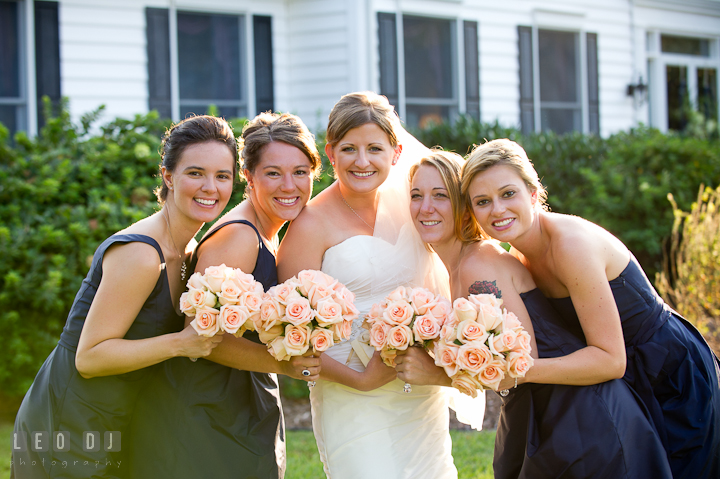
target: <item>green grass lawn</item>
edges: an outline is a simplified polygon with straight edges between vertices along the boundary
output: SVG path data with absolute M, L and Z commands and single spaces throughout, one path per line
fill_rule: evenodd
M 462 431 L 452 431 L 453 449 L 454 460 L 459 472 L 459 479 L 492 479 L 492 456 L 495 431 L 472 432 Z M 323 469 L 319 459 L 314 437 L 311 431 L 287 431 L 287 450 L 288 458 L 286 479 L 324 479 Z M 3 422 L 0 426 L 0 479 L 9 479 L 9 467 L 12 439 L 12 424 Z

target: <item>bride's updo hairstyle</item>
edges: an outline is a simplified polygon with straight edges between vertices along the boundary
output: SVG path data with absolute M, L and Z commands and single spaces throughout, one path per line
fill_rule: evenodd
M 281 114 L 266 112 L 258 115 L 246 124 L 242 131 L 240 142 L 242 168 L 253 174 L 261 160 L 264 147 L 273 142 L 281 142 L 297 148 L 304 153 L 310 162 L 312 170 L 312 176 L 314 176 L 321 163 L 314 136 L 300 118 L 295 115 L 287 113 Z
M 429 154 L 410 167 L 409 176 L 410 184 L 419 168 L 424 165 L 434 167 L 440 175 L 449 197 L 453 214 L 455 234 L 463 243 L 471 243 L 479 241 L 488 237 L 472 219 L 461 191 L 461 169 L 465 159 L 456 153 L 433 149 Z
M 160 167 L 165 167 L 167 171 L 173 173 L 185 150 L 192 145 L 213 141 L 225 144 L 236 161 L 233 162 L 233 182 L 237 176 L 238 145 L 231 127 L 224 119 L 208 115 L 189 117 L 177 123 L 167 130 L 163 138 L 160 150 L 161 158 Z M 162 186 L 154 190 L 161 206 L 166 201 L 168 193 L 168 187 L 163 180 Z
M 386 133 L 392 147 L 395 148 L 398 144 L 398 139 L 394 125 L 400 121 L 392 105 L 390 105 L 386 97 L 369 91 L 346 94 L 335 104 L 329 116 L 326 137 L 327 143 L 333 147 L 351 130 L 369 123 L 374 123 Z
M 475 147 L 469 155 L 461 173 L 461 192 L 470 211 L 472 211 L 469 196 L 469 190 L 470 184 L 476 175 L 487 170 L 496 165 L 504 165 L 513 169 L 520 177 L 527 186 L 530 192 L 536 192 L 538 201 L 536 205 L 543 210 L 548 210 L 546 190 L 540 181 L 537 173 L 523 148 L 515 142 L 508 139 L 497 139 Z

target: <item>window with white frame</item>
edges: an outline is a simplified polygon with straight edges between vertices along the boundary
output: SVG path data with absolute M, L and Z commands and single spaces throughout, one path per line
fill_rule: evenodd
M 188 11 L 173 12 L 169 9 L 147 8 L 148 74 L 149 108 L 157 110 L 162 116 L 177 119 L 193 114 L 205 114 L 211 105 L 217 108 L 218 114 L 227 118 L 253 116 L 256 111 L 273 110 L 273 87 L 271 18 L 264 16 L 252 16 L 252 41 L 246 33 L 247 19 L 245 15 L 237 15 Z M 248 41 L 253 42 L 255 90 L 250 89 L 250 69 L 245 55 Z
M 651 32 L 648 37 L 650 88 L 651 104 L 651 124 L 662 130 L 685 130 L 692 110 L 698 111 L 707 119 L 718 120 L 718 68 L 720 68 L 720 58 L 718 54 L 717 39 L 665 34 L 657 32 Z
M 477 22 L 390 13 L 378 13 L 379 58 L 380 62 L 380 92 L 387 96 L 407 125 L 411 127 L 423 127 L 431 123 L 440 123 L 454 120 L 460 114 L 467 114 L 479 119 L 479 87 Z
M 0 0 L 0 121 L 9 131 L 10 135 L 22 130 L 32 133 L 37 131 L 38 121 L 41 126 L 44 120 L 42 98 L 47 95 L 56 106 L 60 99 L 59 34 L 58 21 L 58 2 L 36 1 L 29 5 L 25 2 Z M 35 75 L 30 74 L 34 70 Z
M 518 27 L 519 39 L 521 128 L 526 133 L 544 131 L 553 131 L 560 134 L 573 131 L 599 133 L 597 49 L 597 34 L 521 26 Z

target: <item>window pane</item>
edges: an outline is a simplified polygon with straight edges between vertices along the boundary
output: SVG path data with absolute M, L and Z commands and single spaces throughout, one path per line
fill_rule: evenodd
M 18 98 L 20 95 L 19 39 L 18 28 L 18 3 L 14 2 L 6 2 L 0 2 L 0 97 L 9 97 Z
M 9 130 L 10 138 L 11 138 L 17 130 L 16 111 L 17 107 L 9 105 L 0 105 L 0 122 Z
M 432 123 L 436 124 L 440 124 L 451 118 L 451 109 L 453 114 L 456 109 L 449 106 L 421 105 L 406 105 L 406 124 L 412 128 L 424 128 L 428 126 Z
M 539 61 L 540 83 L 540 102 L 557 101 L 578 102 L 578 65 L 576 49 L 577 39 L 576 33 L 545 30 L 539 30 Z
M 404 53 L 406 96 L 413 98 L 440 98 L 449 99 L 453 98 L 453 67 L 452 26 L 450 21 L 419 17 L 403 16 L 404 42 Z
M 224 106 L 214 105 L 217 111 L 217 115 L 227 119 L 248 117 L 246 107 Z M 180 117 L 185 118 L 191 115 L 202 115 L 208 113 L 208 108 L 212 102 L 207 103 L 209 104 L 189 104 L 181 103 L 180 108 Z
M 709 57 L 709 40 L 703 39 L 666 35 L 661 35 L 661 51 L 667 53 L 675 53 L 699 56 Z
M 240 63 L 240 43 L 239 20 L 237 16 L 182 13 L 177 13 L 178 35 L 179 86 L 181 99 L 199 99 L 216 100 L 238 100 L 242 98 Z
M 541 108 L 541 127 L 543 131 L 552 131 L 558 134 L 568 133 L 574 131 L 580 131 L 582 127 L 580 109 L 547 108 Z
M 666 66 L 667 88 L 668 124 L 668 128 L 676 130 L 683 130 L 687 123 L 687 117 L 685 107 L 688 103 L 687 67 L 683 66 Z
M 718 116 L 717 89 L 717 70 L 713 68 L 698 68 L 697 72 L 698 98 L 698 111 L 704 115 L 706 119 L 712 119 L 717 120 Z

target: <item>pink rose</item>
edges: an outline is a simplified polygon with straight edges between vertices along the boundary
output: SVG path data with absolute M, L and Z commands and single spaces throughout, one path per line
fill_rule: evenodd
M 409 300 L 413 307 L 416 314 L 420 315 L 424 315 L 427 311 L 430 304 L 434 303 L 435 299 L 435 295 L 429 290 L 424 288 L 415 288 L 410 291 L 409 296 Z
M 482 324 L 472 320 L 466 320 L 459 323 L 457 327 L 457 339 L 464 343 L 476 341 L 479 342 L 483 342 L 487 339 L 488 335 Z
M 383 309 L 380 303 L 374 303 L 371 307 L 369 312 L 365 316 L 365 321 L 371 325 L 375 324 L 382 317 Z
M 417 341 L 423 341 L 435 339 L 439 336 L 440 330 L 440 324 L 436 318 L 430 313 L 416 317 L 413 326 L 414 339 Z
M 442 297 L 438 297 L 435 302 L 428 306 L 428 310 L 436 319 L 441 326 L 450 319 L 451 314 L 453 312 L 451 303 L 446 299 Z
M 213 336 L 219 332 L 220 328 L 218 321 L 218 316 L 220 311 L 213 308 L 204 307 L 197 310 L 194 318 L 190 323 L 199 335 L 209 337 Z
M 180 298 L 180 309 L 186 316 L 191 317 L 195 315 L 195 306 L 190 302 L 189 297 L 189 292 L 183 292 Z
M 285 329 L 285 336 L 283 342 L 285 349 L 290 356 L 300 356 L 307 352 L 309 345 L 309 341 L 311 332 L 309 327 L 303 325 L 299 326 L 288 324 Z
M 478 374 L 478 379 L 480 383 L 486 387 L 497 391 L 500 382 L 504 377 L 504 366 L 502 362 L 498 360 L 494 360 L 487 364 Z
M 226 332 L 237 336 L 241 336 L 243 331 L 241 329 L 245 324 L 249 317 L 249 311 L 245 307 L 236 305 L 226 304 L 221 307 L 219 317 L 220 328 Z
M 440 367 L 443 367 L 448 377 L 452 377 L 459 372 L 459 366 L 457 363 L 457 356 L 459 347 L 445 342 L 441 340 L 436 343 L 434 347 L 435 360 L 435 364 Z
M 386 299 L 388 302 L 403 301 L 407 302 L 409 299 L 409 293 L 408 289 L 403 286 L 399 286 L 399 287 L 389 294 Z
M 329 348 L 334 344 L 334 335 L 332 331 L 322 328 L 317 328 L 312 331 L 310 338 L 310 342 L 314 352 L 317 353 L 325 351 Z
M 490 351 L 485 345 L 479 342 L 469 342 L 459 347 L 457 358 L 457 362 L 461 368 L 472 373 L 477 373 L 494 360 Z
M 224 305 L 229 303 L 236 304 L 239 302 L 240 297 L 243 292 L 239 286 L 235 282 L 232 278 L 227 279 L 222 283 L 220 291 L 218 295 L 218 299 L 221 305 Z
M 515 348 L 518 334 L 514 330 L 510 329 L 504 331 L 499 334 L 495 335 L 490 343 L 493 354 L 498 354 L 510 351 Z
M 470 320 L 476 320 L 477 316 L 477 307 L 471 302 L 465 298 L 457 298 L 453 304 L 453 309 L 457 317 L 459 322 Z
M 397 350 L 393 349 L 384 349 L 380 351 L 380 355 L 385 365 L 395 368 L 396 366 L 395 359 L 397 355 Z
M 263 296 L 263 301 L 260 308 L 260 320 L 265 329 L 271 327 L 285 316 L 286 307 L 279 302 L 276 298 L 270 295 Z
M 463 372 L 459 372 L 456 376 L 452 377 L 452 387 L 456 388 L 462 393 L 470 396 L 474 398 L 477 397 L 477 390 L 482 387 L 480 383 L 470 374 Z
M 186 296 L 186 300 L 196 309 L 208 307 L 213 308 L 216 303 L 216 298 L 213 292 L 197 289 L 192 288 L 188 290 L 188 296 Z
M 203 276 L 205 282 L 209 285 L 209 289 L 214 292 L 218 292 L 221 291 L 222 284 L 227 278 L 226 274 L 227 266 L 224 264 L 217 266 L 211 266 L 205 269 L 205 272 Z
M 295 326 L 303 326 L 309 323 L 313 318 L 313 311 L 308 300 L 300 296 L 299 297 L 288 301 L 285 311 L 285 316 L 288 322 Z
M 341 340 L 349 339 L 351 335 L 352 331 L 352 327 L 353 321 L 344 320 L 340 322 L 332 325 L 328 328 L 332 331 L 335 337 Z
M 524 377 L 529 369 L 531 368 L 534 363 L 533 358 L 528 354 L 517 352 L 510 352 L 506 358 L 507 364 L 508 375 L 513 378 Z
M 382 321 L 378 321 L 373 324 L 369 332 L 370 334 L 370 338 L 369 342 L 376 350 L 380 350 L 386 346 L 387 340 L 387 336 L 389 332 L 391 327 L 386 323 Z
M 530 354 L 532 349 L 531 344 L 531 336 L 527 331 L 523 330 L 518 333 L 517 340 L 517 347 L 523 352 Z
M 400 350 L 405 350 L 408 346 L 413 344 L 413 334 L 410 328 L 404 325 L 400 325 L 391 327 L 387 335 L 387 343 L 388 347 Z
M 407 326 L 411 323 L 414 313 L 412 306 L 407 302 L 403 300 L 398 300 L 389 303 L 383 314 L 383 319 L 391 325 L 403 325 Z
M 276 324 L 266 329 L 264 328 L 258 328 L 257 331 L 260 341 L 264 344 L 270 344 L 274 340 L 283 334 L 285 329 L 282 324 Z
M 287 353 L 284 343 L 284 337 L 280 336 L 272 340 L 268 345 L 268 350 L 273 357 L 278 361 L 289 360 L 291 355 Z
M 315 317 L 319 326 L 324 327 L 341 322 L 343 319 L 341 306 L 334 301 L 332 297 L 325 297 L 318 302 Z

